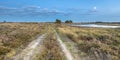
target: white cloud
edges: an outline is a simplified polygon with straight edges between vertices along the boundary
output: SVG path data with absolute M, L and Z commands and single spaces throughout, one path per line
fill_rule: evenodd
M 22 15 L 27 16 L 33 15 L 34 16 L 42 16 L 55 15 L 61 15 L 62 13 L 62 15 L 66 14 L 61 11 L 56 9 L 54 9 L 42 8 L 35 6 L 27 6 L 29 7 L 18 8 L 14 8 L 4 7 L 0 7 L 0 15 L 5 15 L 14 16 L 18 16 Z
M 16 8 L 2 7 L 0 7 L 0 16 L 4 15 L 4 16 L 8 15 L 6 16 L 46 16 L 44 17 L 49 16 L 63 16 L 67 17 L 65 16 L 79 15 L 91 15 L 95 14 L 96 10 L 97 12 L 97 7 L 95 6 L 91 9 L 73 9 L 75 8 L 64 10 L 66 9 L 55 9 L 57 8 L 50 9 L 46 8 L 42 8 L 38 6 L 26 6 L 28 7 Z
M 93 10 L 97 10 L 97 7 L 95 6 L 94 5 Z

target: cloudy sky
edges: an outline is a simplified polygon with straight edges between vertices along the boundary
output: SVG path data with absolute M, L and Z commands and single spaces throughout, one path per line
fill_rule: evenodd
M 37 22 L 35 21 L 40 22 L 49 22 L 47 21 L 51 22 L 56 20 L 54 19 L 58 19 L 57 18 L 62 20 L 63 21 L 68 20 L 66 19 L 70 19 L 74 21 L 75 22 L 84 22 L 103 21 L 107 22 L 105 21 L 112 22 L 110 21 L 115 22 L 120 22 L 120 0 L 0 0 L 0 21 L 4 21 L 4 20 L 8 21 L 19 22 L 25 22 L 23 21 L 29 22 L 33 22 L 31 21 Z

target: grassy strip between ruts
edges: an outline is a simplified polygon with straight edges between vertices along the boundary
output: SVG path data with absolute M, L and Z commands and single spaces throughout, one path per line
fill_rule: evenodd
M 46 39 L 45 37 L 45 41 L 44 39 L 43 44 L 42 51 L 40 52 L 43 52 L 39 54 L 36 58 L 36 60 L 66 60 L 66 59 L 63 52 L 62 51 L 60 47 L 58 42 L 57 41 L 56 34 L 55 36 L 54 30 L 53 32 L 51 28 L 51 32 L 50 30 Z

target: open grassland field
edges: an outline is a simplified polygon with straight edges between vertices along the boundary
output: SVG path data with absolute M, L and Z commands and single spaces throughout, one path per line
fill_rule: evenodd
M 44 24 L 32 23 L 0 23 L 0 60 L 2 60 L 12 57 L 14 55 L 15 55 L 20 51 L 25 48 L 25 46 L 29 44 L 29 42 L 30 42 L 36 38 L 38 34 L 39 35 L 40 35 L 44 33 L 46 29 L 45 30 L 45 25 Z
M 77 55 L 82 57 L 81 58 L 93 60 L 108 60 L 110 59 L 115 60 L 119 60 L 120 58 L 120 28 L 113 29 L 107 28 L 90 28 L 74 27 L 66 26 L 62 26 L 58 28 L 57 29 L 57 30 L 63 39 L 63 41 L 67 44 L 71 51 L 74 51 L 73 52 L 73 56 L 75 54 L 79 54 Z M 73 49 L 73 45 L 75 46 L 77 50 L 75 50 L 79 52 L 75 53 L 77 52 L 74 52 L 75 49 Z M 67 41 L 68 40 L 70 41 Z
M 49 23 L 0 23 L 0 60 L 120 60 L 120 28 L 104 28 L 80 27 L 73 27 L 69 24 L 65 24 Z M 119 25 L 118 23 L 117 25 Z

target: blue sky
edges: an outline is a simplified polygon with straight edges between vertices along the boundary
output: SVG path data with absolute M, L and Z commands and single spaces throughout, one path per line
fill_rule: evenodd
M 30 22 L 51 22 L 56 20 L 54 19 L 58 19 L 57 18 L 62 20 L 63 21 L 67 20 L 68 19 L 74 20 L 72 21 L 76 22 L 88 22 L 101 21 L 116 22 L 120 22 L 120 0 L 0 0 L 0 21 L 4 21 L 4 20 L 8 21 L 19 22 L 25 22 L 23 21 Z

